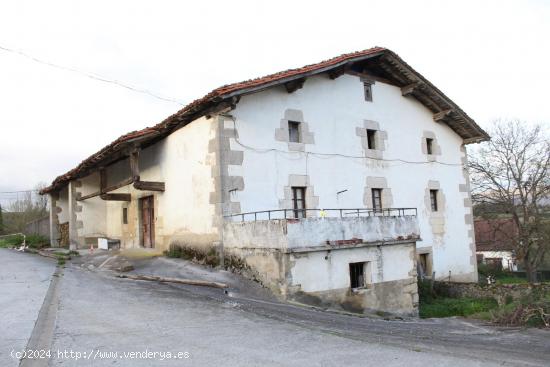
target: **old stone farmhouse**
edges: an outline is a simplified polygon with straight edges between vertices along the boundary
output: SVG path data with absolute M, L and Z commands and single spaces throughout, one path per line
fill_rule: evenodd
M 418 298 L 416 280 L 418 270 L 426 276 L 469 282 L 477 281 L 476 256 L 468 175 L 465 166 L 467 144 L 488 140 L 488 136 L 463 110 L 391 50 L 376 48 L 343 55 L 320 63 L 218 88 L 156 125 L 124 135 L 83 161 L 79 166 L 54 180 L 42 193 L 50 195 L 52 241 L 81 248 L 96 244 L 99 238 L 120 239 L 122 248 L 151 247 L 163 250 L 172 245 L 191 247 L 202 254 L 214 251 L 227 259 L 240 259 L 267 286 L 283 297 L 324 305 L 335 305 L 353 311 L 383 310 L 404 314 L 416 314 Z

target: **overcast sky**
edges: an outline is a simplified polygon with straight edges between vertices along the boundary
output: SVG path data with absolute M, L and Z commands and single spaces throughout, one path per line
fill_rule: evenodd
M 316 62 L 347 52 L 378 46 L 390 48 L 449 96 L 483 127 L 496 117 L 510 117 L 550 124 L 550 1 L 326 1 L 135 1 L 41 1 L 4 1 L 0 2 L 0 47 L 14 49 L 44 61 L 114 80 L 185 103 L 200 97 L 218 86 Z M 0 192 L 33 188 L 39 182 L 49 182 L 122 134 L 156 124 L 179 109 L 182 105 L 164 101 L 108 83 L 104 83 L 79 74 L 41 64 L 17 54 L 0 49 Z M 0 194 L 0 200 L 6 200 L 6 194 Z

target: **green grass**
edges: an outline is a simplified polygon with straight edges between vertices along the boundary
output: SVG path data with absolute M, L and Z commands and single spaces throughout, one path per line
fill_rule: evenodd
M 526 278 L 523 278 L 511 275 L 505 275 L 503 276 L 497 277 L 496 280 L 497 284 L 526 284 L 527 282 Z
M 493 299 L 454 298 L 438 297 L 420 303 L 419 313 L 421 318 L 443 317 L 458 316 L 467 316 L 487 312 L 498 307 L 497 302 Z
M 49 246 L 49 241 L 46 237 L 39 235 L 27 235 L 26 238 L 26 243 L 28 247 L 35 248 L 40 248 Z M 23 243 L 23 235 L 14 235 L 12 236 L 0 239 L 0 248 L 10 248 L 18 246 Z

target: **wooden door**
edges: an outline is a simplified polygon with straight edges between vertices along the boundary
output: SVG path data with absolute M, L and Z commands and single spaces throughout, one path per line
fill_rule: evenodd
M 149 196 L 140 199 L 141 215 L 141 246 L 148 248 L 154 248 L 154 196 Z

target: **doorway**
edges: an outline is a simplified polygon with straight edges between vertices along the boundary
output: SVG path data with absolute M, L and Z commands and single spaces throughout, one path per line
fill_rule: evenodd
M 154 196 L 147 196 L 139 199 L 141 215 L 141 246 L 147 248 L 154 248 Z

